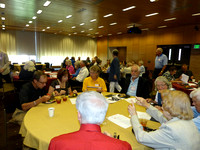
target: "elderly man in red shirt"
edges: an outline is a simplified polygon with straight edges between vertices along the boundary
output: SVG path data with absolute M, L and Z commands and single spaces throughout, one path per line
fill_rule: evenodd
M 58 136 L 52 139 L 49 146 L 49 150 L 64 150 L 68 149 L 75 150 L 132 150 L 131 146 L 127 142 L 118 140 L 118 139 L 113 138 L 101 133 L 101 131 L 100 124 L 104 121 L 108 107 L 108 103 L 106 101 L 105 97 L 97 92 L 93 91 L 89 91 L 91 92 L 85 92 L 79 95 L 76 102 L 76 107 L 78 111 L 78 119 L 81 125 L 80 130 L 75 132 Z

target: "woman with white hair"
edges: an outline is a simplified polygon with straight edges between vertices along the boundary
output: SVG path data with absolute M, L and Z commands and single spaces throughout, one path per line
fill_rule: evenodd
M 128 106 L 128 110 L 131 116 L 131 121 L 136 139 L 140 143 L 155 149 L 164 150 L 170 149 L 177 150 L 199 150 L 200 139 L 200 135 L 193 121 L 192 122 L 193 115 L 192 110 L 190 106 L 190 101 L 188 95 L 181 91 L 177 91 L 163 90 L 161 94 L 163 101 L 162 109 L 163 113 L 154 107 L 147 103 L 145 99 L 137 97 L 137 104 L 142 106 L 146 108 L 146 112 L 160 122 L 161 124 L 160 128 L 155 131 L 149 132 L 144 131 L 142 126 L 139 122 L 134 104 Z
M 190 93 L 190 97 L 192 98 L 192 104 L 195 106 L 192 106 L 193 113 L 194 117 L 193 120 L 199 131 L 200 134 L 200 88 L 199 88 L 195 90 Z
M 36 70 L 35 65 L 32 61 L 27 61 L 24 66 L 19 75 L 19 79 L 22 80 L 32 80 L 33 75 L 35 70 Z

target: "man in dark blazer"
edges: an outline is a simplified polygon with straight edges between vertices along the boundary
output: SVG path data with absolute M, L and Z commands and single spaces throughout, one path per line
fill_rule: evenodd
M 150 97 L 149 96 L 150 91 L 149 90 L 149 85 L 148 80 L 145 79 L 141 77 L 139 77 L 140 71 L 140 67 L 138 65 L 134 64 L 131 69 L 131 77 L 126 79 L 125 88 L 124 86 L 123 92 L 127 94 L 128 95 L 132 96 L 136 96 L 146 98 Z

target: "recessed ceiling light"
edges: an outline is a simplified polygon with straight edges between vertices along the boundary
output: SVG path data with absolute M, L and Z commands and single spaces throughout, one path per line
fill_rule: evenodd
M 42 12 L 42 10 L 38 10 L 37 13 L 37 14 L 41 14 Z
M 50 27 L 47 27 L 47 29 L 50 29 Z
M 80 24 L 81 26 L 85 24 L 86 23 L 82 23 Z
M 168 26 L 165 25 L 164 26 L 160 26 L 157 28 L 164 28 Z
M 134 26 L 129 26 L 126 28 L 132 28 Z
M 155 2 L 160 0 L 150 0 L 150 2 Z
M 145 29 L 140 29 L 143 30 L 149 30 L 149 28 L 143 28 Z
M 1 28 L 4 30 L 5 30 L 5 28 Z
M 195 13 L 197 14 L 192 14 L 192 16 L 196 16 L 200 15 L 200 13 Z
M 5 8 L 5 4 L 1 3 L 0 4 L 0 8 Z
M 103 37 L 103 35 L 98 36 L 101 37 Z
M 93 28 L 88 29 L 91 30 L 93 30 Z
M 163 20 L 165 21 L 169 21 L 177 19 L 175 18 L 170 18 L 168 19 Z
M 2 25 L 2 27 L 5 27 L 5 25 Z
M 72 33 L 75 34 L 77 34 L 77 32 Z
M 97 19 L 94 19 L 90 20 L 90 22 L 95 22 L 96 20 Z
M 95 36 L 91 37 L 94 38 L 95 38 Z
M 87 36 L 90 36 L 92 34 L 87 34 Z
M 72 15 L 69 15 L 65 17 L 67 18 L 67 19 L 72 17 Z
M 158 15 L 160 13 L 152 13 L 144 16 L 146 17 L 150 17 L 151 16 Z
M 118 23 L 112 23 L 109 25 L 116 25 Z
M 26 27 L 30 26 L 28 25 L 30 24 L 26 24 Z
M 105 26 L 100 26 L 97 28 L 103 28 Z
M 45 31 L 45 29 L 41 30 L 44 31 Z
M 108 14 L 104 16 L 103 17 L 107 18 L 105 17 L 109 17 L 113 15 L 114 14 Z
M 72 26 L 71 28 L 76 28 L 76 26 Z
M 63 21 L 63 20 L 59 20 L 58 23 L 64 22 Z
M 29 23 L 32 23 L 32 21 L 29 21 Z
M 81 31 L 81 33 L 85 32 L 86 31 Z
M 2 20 L 5 20 L 5 17 L 1 17 Z
M 117 34 L 122 34 L 122 32 L 118 32 Z
M 123 11 L 127 11 L 136 7 L 137 6 L 133 6 L 129 7 L 121 10 Z
M 67 34 L 70 36 L 71 36 L 71 34 Z
M 38 17 L 34 16 L 33 15 L 32 19 L 36 19 Z
M 111 36 L 113 34 L 108 34 L 108 36 Z
M 47 1 L 42 5 L 46 7 L 50 5 L 51 1 Z
M 99 34 L 99 32 L 94 33 L 97 34 Z

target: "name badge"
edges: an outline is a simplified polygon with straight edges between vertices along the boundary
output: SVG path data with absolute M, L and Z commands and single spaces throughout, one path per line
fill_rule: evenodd
M 56 85 L 55 87 L 56 89 L 60 89 L 60 85 Z
M 131 88 L 131 91 L 135 91 L 136 89 L 135 85 L 134 87 L 133 85 Z
M 99 86 L 99 84 L 95 84 L 95 86 Z

